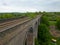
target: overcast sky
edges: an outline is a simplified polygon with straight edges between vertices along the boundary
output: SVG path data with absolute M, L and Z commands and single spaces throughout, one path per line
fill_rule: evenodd
M 30 11 L 28 12 L 41 11 L 60 11 L 60 0 L 0 0 L 0 12 L 23 12 Z

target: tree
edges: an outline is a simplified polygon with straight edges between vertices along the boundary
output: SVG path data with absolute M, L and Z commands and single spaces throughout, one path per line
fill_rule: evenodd
M 46 25 L 44 24 L 40 24 L 38 27 L 38 38 L 39 44 L 44 45 L 49 45 L 50 41 L 50 34 Z
M 47 17 L 46 16 L 42 16 L 41 19 L 41 23 L 46 24 L 48 27 L 49 25 L 49 21 Z

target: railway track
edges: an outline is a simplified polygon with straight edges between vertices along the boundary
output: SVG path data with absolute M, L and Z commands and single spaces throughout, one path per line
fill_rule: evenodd
M 28 25 L 29 23 L 27 23 L 27 25 L 24 23 L 31 20 L 31 19 L 28 18 L 29 17 L 21 18 L 22 19 L 14 20 L 14 21 L 4 22 L 4 23 L 0 24 L 0 45 L 5 45 L 5 43 L 7 43 L 8 41 L 12 40 L 12 38 L 14 38 L 18 33 L 21 33 L 24 30 L 25 27 L 28 27 Z M 21 27 L 19 24 L 23 24 Z M 7 29 L 7 27 L 9 28 Z M 20 27 L 20 29 L 18 29 Z M 20 30 L 23 29 L 23 30 Z M 12 26 L 12 27 L 11 27 Z M 11 28 L 10 27 L 11 27 Z
M 20 19 L 19 19 L 7 22 L 1 23 L 0 24 L 0 32 L 4 31 L 10 28 L 20 24 L 25 22 L 31 19 L 27 18 L 29 17 L 25 17 Z

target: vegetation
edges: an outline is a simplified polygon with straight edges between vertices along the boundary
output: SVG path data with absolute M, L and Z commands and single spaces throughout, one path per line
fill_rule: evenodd
M 50 40 L 51 40 L 49 31 L 48 27 L 44 24 L 40 24 L 38 28 L 38 41 L 40 45 L 50 45 Z
M 59 45 L 60 45 L 60 38 L 59 37 L 55 37 L 50 34 L 49 31 L 49 29 L 50 31 L 49 26 L 53 25 L 56 26 L 60 31 L 60 12 L 43 12 L 42 14 L 44 15 L 41 17 L 41 21 L 39 26 L 38 27 L 38 38 L 36 40 L 37 44 L 36 42 L 36 45 L 55 45 L 52 41 L 51 39 L 56 39 L 57 40 L 56 44 Z
M 46 16 L 42 16 L 41 19 L 41 23 L 46 24 L 48 26 L 49 26 L 49 22 L 47 17 Z
M 56 26 L 60 31 L 60 18 L 59 19 L 58 18 L 56 22 Z
M 26 15 L 24 16 L 26 16 L 32 19 L 36 17 L 38 14 L 39 13 L 34 13 L 28 12 L 24 14 Z
M 60 45 L 60 37 L 58 38 L 57 39 L 57 45 Z
M 36 43 L 37 41 L 36 45 L 51 45 L 51 36 L 49 32 L 49 28 L 48 25 L 49 27 L 49 22 L 48 18 L 44 15 L 41 17 L 41 21 L 39 26 L 38 27 L 38 38 L 35 40 L 37 40 Z M 45 12 L 44 11 L 44 13 L 45 13 Z
M 0 13 L 0 22 L 3 22 L 7 20 L 12 20 L 21 18 L 25 17 L 29 17 L 31 19 L 35 18 L 39 13 L 37 12 L 28 12 L 26 13 Z
M 0 20 L 12 19 L 19 18 L 25 16 L 23 13 L 0 13 Z
M 37 38 L 35 40 L 35 45 L 40 45 Z

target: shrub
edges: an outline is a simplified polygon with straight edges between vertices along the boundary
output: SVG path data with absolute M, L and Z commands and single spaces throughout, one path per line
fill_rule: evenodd
M 60 31 L 60 18 L 58 18 L 56 22 L 56 26 Z
M 49 22 L 47 17 L 46 16 L 42 16 L 41 19 L 41 23 L 46 24 L 48 26 L 49 26 Z
M 44 24 L 40 24 L 38 27 L 38 38 L 39 44 L 44 45 L 49 45 L 50 41 L 50 34 L 48 30 L 48 27 Z

